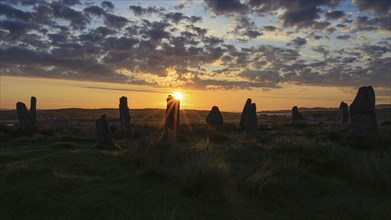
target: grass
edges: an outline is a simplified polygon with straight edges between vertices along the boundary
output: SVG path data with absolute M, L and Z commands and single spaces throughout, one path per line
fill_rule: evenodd
M 365 148 L 356 146 L 360 141 L 345 138 L 334 124 L 308 124 L 301 126 L 291 126 L 283 121 L 263 123 L 254 135 L 241 133 L 230 127 L 219 130 L 209 130 L 203 125 L 182 128 L 175 146 L 164 140 L 162 130 L 149 126 L 134 126 L 131 136 L 115 135 L 115 143 L 122 148 L 116 152 L 95 149 L 95 139 L 86 132 L 47 132 L 26 137 L 8 131 L 1 134 L 0 159 L 0 219 L 188 219 L 373 219 L 388 219 L 391 214 L 389 207 L 391 203 L 391 130 L 389 126 L 381 126 L 379 138 L 367 144 Z M 322 133 L 328 137 L 327 141 L 319 142 L 315 139 Z

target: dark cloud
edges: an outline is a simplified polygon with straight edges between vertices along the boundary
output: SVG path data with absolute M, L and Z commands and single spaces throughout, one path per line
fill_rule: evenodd
M 108 27 L 117 28 L 121 28 L 125 26 L 128 22 L 128 19 L 124 18 L 126 17 L 119 16 L 112 14 L 107 13 L 107 14 L 104 15 L 104 22 Z
M 186 20 L 191 22 L 194 23 L 202 20 L 202 18 L 201 17 L 193 16 L 189 17 L 184 15 L 183 13 L 177 12 L 170 12 L 172 13 L 168 13 L 164 14 L 164 18 L 171 21 L 172 22 L 176 24 L 177 24 L 181 21 Z
M 102 8 L 101 8 L 98 6 L 90 6 L 86 8 L 83 11 L 90 14 L 100 16 L 106 13 L 105 12 Z
M 291 1 L 283 0 L 247 0 L 247 3 L 252 7 L 262 12 L 272 14 L 276 14 L 276 10 L 284 10 L 283 14 L 279 17 L 281 21 L 285 27 L 309 28 L 316 28 L 320 29 L 325 26 L 316 21 L 320 18 L 321 6 L 334 7 L 339 4 L 340 0 L 324 0 L 320 1 L 316 0 L 315 1 L 301 0 L 289 0 Z
M 369 11 L 371 12 L 385 14 L 390 13 L 391 9 L 391 1 L 385 0 L 370 0 L 372 1 L 364 0 L 353 0 L 352 2 L 357 6 L 360 11 Z
M 234 12 L 243 12 L 246 8 L 246 6 L 239 1 L 241 0 L 205 0 L 206 4 L 206 8 L 212 11 L 217 15 L 222 14 Z
M 53 12 L 53 16 L 55 17 L 64 19 L 70 21 L 72 27 L 76 29 L 84 29 L 89 22 L 89 18 L 82 13 L 82 12 L 72 9 L 65 5 L 58 2 L 53 2 L 51 5 Z
M 136 16 L 142 16 L 146 14 L 158 13 L 166 11 L 163 9 L 165 8 L 149 7 L 145 8 L 140 6 L 130 5 L 129 8 Z
M 62 0 L 63 3 L 67 5 L 71 6 L 79 4 L 81 4 L 79 0 Z
M 61 53 L 54 54 L 44 53 L 46 52 L 39 53 L 31 50 L 18 47 L 10 47 L 6 49 L 1 49 L 1 54 L 0 52 L 2 62 L 6 63 L 6 69 L 12 67 L 15 71 L 16 75 L 38 76 L 42 77 L 59 78 L 84 80 L 110 82 L 119 82 L 123 83 L 127 78 L 123 76 L 115 73 L 105 65 L 96 62 L 92 60 L 82 60 L 77 57 L 68 57 Z M 23 61 L 23 65 L 21 65 L 21 60 Z M 48 71 L 47 67 L 50 67 Z
M 248 40 L 256 38 L 262 35 L 263 33 L 260 32 L 255 24 L 256 23 L 252 21 L 246 16 L 243 15 L 236 18 L 236 26 L 235 26 L 233 31 L 231 32 L 237 37 L 239 41 L 248 41 Z
M 263 26 L 263 29 L 266 31 L 271 31 L 272 32 L 278 30 L 279 28 L 275 26 L 271 25 L 266 25 L 268 26 Z
M 351 35 L 345 34 L 337 36 L 337 39 L 344 40 L 348 40 L 352 38 Z
M 287 44 L 290 45 L 297 47 L 301 47 L 304 46 L 307 42 L 307 40 L 303 38 L 299 37 L 295 37 L 297 38 L 292 39 L 290 43 Z
M 329 11 L 325 13 L 326 18 L 331 20 L 343 18 L 345 16 L 345 12 L 343 11 Z
M 4 4 L 0 3 L 0 15 L 4 15 L 8 18 L 20 20 L 24 21 L 28 21 L 30 20 L 32 16 L 30 12 L 26 12 L 15 8 L 9 5 Z
M 110 10 L 114 9 L 114 4 L 108 1 L 103 1 L 101 4 L 102 7 L 106 9 L 110 9 Z
M 29 30 L 33 29 L 31 25 L 27 23 L 21 21 L 9 20 L 2 20 L 4 21 L 0 21 L 0 28 L 4 30 L 7 30 L 10 34 L 11 39 L 16 39 L 20 37 L 21 35 L 26 34 Z

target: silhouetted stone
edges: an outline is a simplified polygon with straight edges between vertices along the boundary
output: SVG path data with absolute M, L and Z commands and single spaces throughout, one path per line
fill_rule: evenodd
M 33 121 L 30 114 L 29 113 L 25 104 L 21 102 L 17 102 L 16 107 L 19 124 L 24 133 L 29 134 L 33 133 L 36 129 L 34 125 Z
M 256 105 L 254 102 L 253 104 L 250 98 L 246 100 L 246 102 L 243 109 L 240 121 L 239 129 L 241 130 L 245 130 L 246 132 L 255 131 L 257 128 L 257 123 L 258 123 L 256 111 Z
M 293 124 L 301 122 L 303 119 L 303 114 L 299 111 L 297 106 L 294 106 L 292 109 L 292 122 Z
M 180 100 L 175 99 L 171 94 L 167 98 L 167 107 L 165 113 L 165 134 L 166 138 L 169 138 L 175 145 L 177 133 L 179 128 L 180 120 Z
M 31 98 L 30 105 L 30 112 L 29 112 L 31 117 L 34 124 L 36 123 L 36 105 L 37 101 L 36 97 L 32 96 Z
M 353 102 L 350 107 L 350 128 L 351 134 L 360 136 L 365 137 L 370 137 L 377 134 L 378 128 L 375 109 L 375 94 L 373 89 L 370 85 L 366 87 L 361 87 L 358 92 Z
M 119 105 L 120 117 L 121 131 L 125 133 L 129 132 L 130 130 L 130 115 L 127 101 L 127 97 L 123 96 L 119 99 L 120 103 Z
M 349 114 L 348 107 L 347 103 L 343 102 L 341 102 L 339 108 L 338 116 L 337 120 L 339 124 L 340 125 L 341 125 L 345 123 L 349 122 Z
M 211 126 L 214 127 L 219 127 L 223 126 L 223 117 L 218 107 L 217 106 L 213 106 L 211 110 L 208 114 L 206 118 L 206 123 Z
M 96 134 L 98 143 L 96 144 L 100 147 L 110 147 L 114 146 L 114 143 L 112 139 L 112 135 L 110 130 L 106 114 L 105 114 L 100 117 L 100 118 L 96 120 Z

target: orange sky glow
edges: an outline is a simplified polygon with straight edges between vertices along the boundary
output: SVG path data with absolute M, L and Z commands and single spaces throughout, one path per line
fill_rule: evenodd
M 356 89 L 352 88 L 330 87 L 302 86 L 287 84 L 283 84 L 281 88 L 266 90 L 188 90 L 185 88 L 156 88 L 147 86 L 79 81 L 21 77 L 1 76 L 1 109 L 14 109 L 16 102 L 21 101 L 27 104 L 32 95 L 38 97 L 38 109 L 77 108 L 118 108 L 118 99 L 122 96 L 128 96 L 129 108 L 133 109 L 148 108 L 165 108 L 165 100 L 167 95 L 178 91 L 182 92 L 184 96 L 181 104 L 181 109 L 191 109 L 208 110 L 215 104 L 223 111 L 236 112 L 240 112 L 247 98 L 251 98 L 257 105 L 257 111 L 289 109 L 295 105 L 302 107 L 338 107 L 340 101 L 351 103 L 356 93 Z M 390 104 L 389 97 L 385 96 L 377 95 L 377 104 Z

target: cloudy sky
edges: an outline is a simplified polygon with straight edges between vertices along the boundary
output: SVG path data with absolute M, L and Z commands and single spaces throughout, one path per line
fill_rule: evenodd
M 164 108 L 164 100 L 168 93 L 179 90 L 185 93 L 184 107 L 196 109 L 208 109 L 213 105 L 220 105 L 221 110 L 240 111 L 245 101 L 249 97 L 256 101 L 260 110 L 289 108 L 293 105 L 312 107 L 316 106 L 337 107 L 342 100 L 350 102 L 360 86 L 374 85 L 378 103 L 390 104 L 391 64 L 391 0 L 263 0 L 147 1 L 83 1 L 73 0 L 51 1 L 27 0 L 2 0 L 0 4 L 1 67 L 1 108 L 14 108 L 15 102 L 28 100 L 30 95 L 37 95 L 41 108 L 78 107 L 116 107 L 120 95 L 128 96 L 131 108 L 156 107 Z

